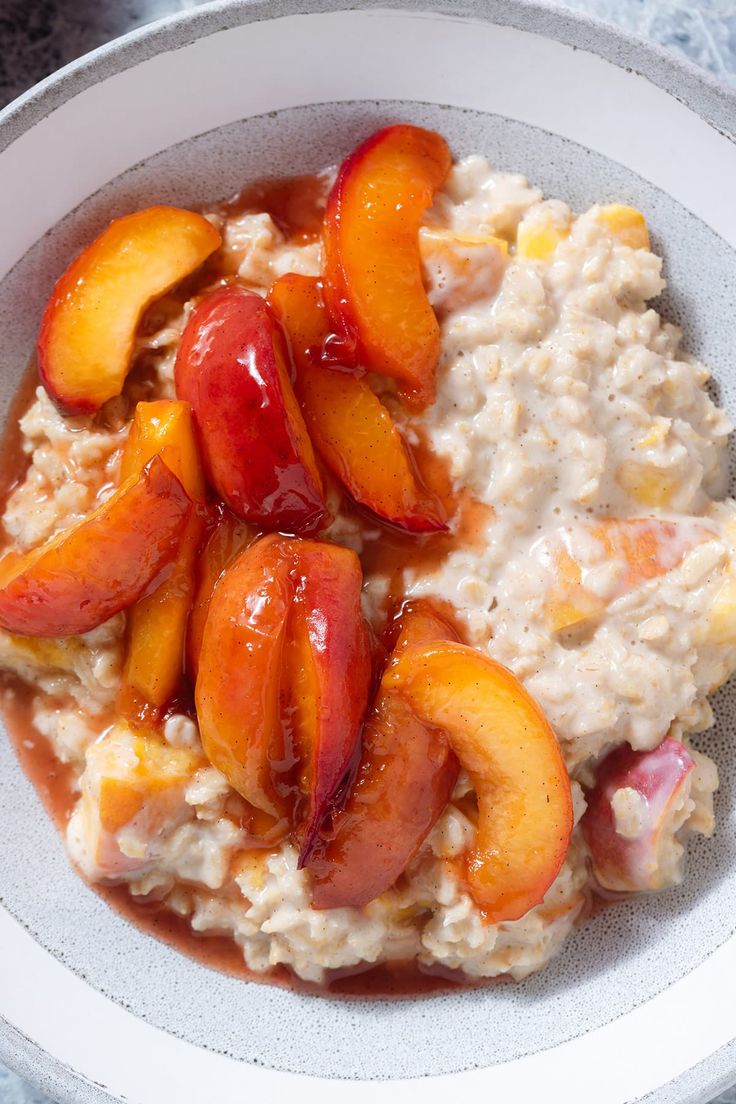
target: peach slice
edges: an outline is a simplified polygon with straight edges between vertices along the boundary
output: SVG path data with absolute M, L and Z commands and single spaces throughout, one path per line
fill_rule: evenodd
M 574 825 L 570 782 L 554 732 L 537 704 L 510 671 L 474 649 L 458 643 L 430 643 L 407 648 L 388 675 L 388 683 L 405 700 L 419 721 L 444 731 L 462 766 L 467 770 L 479 801 L 476 845 L 467 858 L 467 876 L 470 893 L 490 924 L 518 919 L 540 902 L 561 869 Z
M 56 404 L 66 413 L 92 413 L 121 392 L 131 362 L 136 328 L 146 308 L 192 272 L 222 243 L 218 231 L 201 215 L 175 207 L 157 206 L 114 220 L 102 234 L 71 263 L 54 288 L 42 318 L 38 342 L 38 362 L 41 379 Z
M 291 557 L 284 554 L 283 541 L 275 535 L 263 538 L 242 552 L 221 576 L 211 598 L 203 635 L 195 692 L 196 706 L 203 748 L 210 762 L 225 775 L 232 787 L 255 807 L 278 819 L 289 813 L 289 788 L 279 784 L 294 763 L 281 729 L 281 677 L 287 618 L 293 598 Z
M 356 753 L 371 686 L 372 660 L 368 631 L 361 610 L 362 571 L 357 556 L 351 550 L 330 543 L 293 542 L 295 598 L 289 621 L 284 661 L 285 677 L 282 686 L 282 701 L 300 761 L 300 789 L 307 803 L 302 819 L 299 865 L 304 866 L 310 857 L 319 830 L 345 782 Z
M 681 851 L 675 840 L 673 820 L 682 809 L 689 795 L 690 777 L 695 765 L 689 751 L 676 739 L 668 736 L 656 749 L 641 752 L 624 745 L 607 756 L 598 769 L 595 787 L 587 795 L 588 807 L 581 821 L 582 831 L 592 858 L 595 876 L 600 885 L 609 890 L 634 892 L 653 891 L 671 882 L 672 859 L 678 860 Z
M 166 829 L 175 827 L 190 811 L 185 801 L 185 792 L 196 770 L 204 764 L 202 758 L 190 750 L 170 747 L 151 731 L 134 732 L 124 724 L 117 724 L 89 747 L 81 783 L 82 796 L 77 823 L 82 837 L 85 872 L 96 879 L 109 879 L 139 871 L 147 865 L 149 845 Z M 132 830 L 147 841 L 144 850 L 127 846 L 119 834 L 124 829 Z
M 154 458 L 137 478 L 132 478 L 88 517 L 39 548 L 22 555 L 7 554 L 0 563 L 0 626 L 10 632 L 51 637 L 80 634 L 91 630 L 141 597 L 172 560 L 191 512 L 191 503 L 179 480 L 160 458 Z
M 610 204 L 600 208 L 598 213 L 600 220 L 622 244 L 637 250 L 641 249 L 650 250 L 650 239 L 646 220 L 642 212 L 633 207 L 619 204 Z
M 308 863 L 313 875 L 313 907 L 320 909 L 343 907 L 361 908 L 391 887 L 410 862 L 449 801 L 458 773 L 458 763 L 443 732 L 418 720 L 405 700 L 388 683 L 388 674 L 400 655 L 410 646 L 433 641 L 456 639 L 455 630 L 425 602 L 418 602 L 405 608 L 400 620 L 398 638 L 381 683 L 376 702 L 363 730 L 361 764 L 343 810 L 338 813 Z
M 182 534 L 169 577 L 154 591 L 138 601 L 129 613 L 127 651 L 118 706 L 133 721 L 147 705 L 159 709 L 171 700 L 180 684 L 184 666 L 184 645 L 188 618 L 193 598 L 195 561 L 205 533 L 204 511 L 194 509 Z M 178 477 L 192 501 L 202 505 L 206 495 L 206 486 L 198 453 L 190 407 L 185 402 L 160 400 L 137 404 L 121 463 L 121 478 L 126 479 L 138 473 L 153 456 L 159 455 Z
M 208 295 L 192 313 L 180 343 L 175 368 L 177 395 L 191 404 L 198 429 L 205 468 L 210 483 L 236 515 L 254 524 L 293 533 L 314 532 L 326 522 L 323 490 L 312 446 L 292 388 L 288 365 L 288 352 L 280 327 L 263 297 L 236 286 L 226 286 Z
M 659 519 L 604 519 L 559 530 L 539 543 L 538 549 L 544 561 L 551 567 L 554 580 L 544 599 L 544 615 L 550 631 L 557 632 L 568 629 L 598 615 L 611 602 L 647 582 L 676 568 L 695 546 L 714 537 L 713 530 L 694 520 L 670 521 Z M 591 588 L 591 573 L 600 563 L 619 567 L 616 576 L 601 594 Z
M 520 222 L 517 229 L 516 250 L 518 258 L 548 262 L 552 258 L 558 245 L 568 237 L 570 232 L 570 224 L 567 218 L 546 206 L 538 208 L 532 208 Z
M 314 278 L 290 273 L 276 280 L 267 297 L 288 335 L 296 368 L 296 390 L 309 433 L 322 459 L 355 501 L 391 524 L 413 532 L 447 531 L 440 506 L 422 486 L 411 455 L 389 412 L 364 380 L 318 363 L 315 358 L 330 332 L 320 282 Z
M 369 137 L 343 162 L 327 203 L 324 226 L 326 304 L 338 337 L 339 361 L 351 356 L 350 363 L 398 380 L 405 400 L 413 407 L 421 408 L 434 400 L 435 372 L 440 350 L 440 328 L 423 286 L 418 237 L 421 219 L 450 170 L 451 157 L 447 144 L 440 134 L 402 123 L 382 130 Z
M 355 754 L 370 687 L 371 661 L 367 629 L 360 610 L 361 572 L 356 554 L 337 545 L 269 536 L 248 547 L 222 574 L 212 595 L 203 638 L 195 694 L 203 746 L 208 757 L 247 801 L 272 816 L 291 816 L 298 831 L 302 854 L 307 856 L 318 829 L 344 783 Z
M 255 540 L 256 531 L 225 508 L 221 507 L 205 545 L 197 559 L 196 566 L 196 588 L 187 628 L 186 663 L 189 675 L 196 679 L 203 635 L 211 598 L 217 581 L 236 555 Z

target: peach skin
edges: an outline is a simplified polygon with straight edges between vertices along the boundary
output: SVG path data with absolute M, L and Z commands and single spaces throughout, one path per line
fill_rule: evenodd
M 440 505 L 422 485 L 412 457 L 389 413 L 365 380 L 319 363 L 319 352 L 330 332 L 320 280 L 290 272 L 276 281 L 269 292 L 268 300 L 287 333 L 296 369 L 296 391 L 310 436 L 322 460 L 356 502 L 390 524 L 412 532 L 437 532 L 447 530 Z
M 230 512 L 226 507 L 221 506 L 216 514 L 214 524 L 196 561 L 195 568 L 195 592 L 187 628 L 186 657 L 187 670 L 192 678 L 196 679 L 201 645 L 211 597 L 218 579 L 237 554 L 254 541 L 257 534 L 253 528 Z
M 451 156 L 446 141 L 437 133 L 401 123 L 379 131 L 364 141 L 342 164 L 327 203 L 324 225 L 325 273 L 325 298 L 337 340 L 329 342 L 327 351 L 339 361 L 396 379 L 406 402 L 416 409 L 434 401 L 435 372 L 440 350 L 440 328 L 424 288 L 418 237 L 421 219 L 450 170 Z
M 422 600 L 405 608 L 400 619 L 398 638 L 363 733 L 360 766 L 345 805 L 317 845 L 309 864 L 313 879 L 312 906 L 319 909 L 344 907 L 361 908 L 392 886 L 410 862 L 449 801 L 458 775 L 458 763 L 442 730 L 423 723 L 389 683 L 388 673 L 407 647 L 433 641 L 457 639 L 454 629 Z
M 204 504 L 206 488 L 193 427 L 190 407 L 185 402 L 161 400 L 137 403 L 121 463 L 121 479 L 135 475 L 154 455 L 159 455 L 177 476 L 192 500 L 201 509 L 194 509 L 182 534 L 169 577 L 154 591 L 138 601 L 129 613 L 126 658 L 118 701 L 124 715 L 134 722 L 146 705 L 161 709 L 175 694 L 183 676 L 186 629 L 193 598 L 195 561 L 205 534 Z
M 676 859 L 682 851 L 674 840 L 673 819 L 682 808 L 688 797 L 691 773 L 695 765 L 689 751 L 676 739 L 668 736 L 656 749 L 637 752 L 627 745 L 617 748 L 604 759 L 598 769 L 595 787 L 586 794 L 588 807 L 581 821 L 582 832 L 591 856 L 596 879 L 603 888 L 615 891 L 641 892 L 661 889 L 670 880 L 665 876 L 672 869 L 665 852 L 674 846 Z
M 41 379 L 55 403 L 66 413 L 94 413 L 108 400 L 120 394 L 131 363 L 136 329 L 146 307 L 191 273 L 221 244 L 220 234 L 202 215 L 175 207 L 157 206 L 114 220 L 100 236 L 71 263 L 54 288 L 43 315 L 38 340 L 38 362 Z
M 177 353 L 175 372 L 177 395 L 191 404 L 198 430 L 205 469 L 210 483 L 234 513 L 244 520 L 267 528 L 293 533 L 315 532 L 326 523 L 324 494 L 311 443 L 290 381 L 288 353 L 282 331 L 263 297 L 237 286 L 225 286 L 207 296 L 191 314 Z
M 279 784 L 295 762 L 286 745 L 281 723 L 281 678 L 287 618 L 293 598 L 291 557 L 284 555 L 282 538 L 271 534 L 242 551 L 221 576 L 211 598 L 203 636 L 195 690 L 195 700 L 203 748 L 210 762 L 225 775 L 232 787 L 254 806 L 277 819 L 291 814 L 288 786 Z
M 83 521 L 53 538 L 46 545 L 22 555 L 7 554 L 0 563 L 0 626 L 10 632 L 51 637 L 80 634 L 93 629 L 140 598 L 173 560 L 192 509 L 191 502 L 179 480 L 158 456 L 146 466 L 140 476 L 132 478 Z
M 423 723 L 444 731 L 463 768 L 468 772 L 479 802 L 476 844 L 466 861 L 468 889 L 490 924 L 519 919 L 542 900 L 561 869 L 574 825 L 570 782 L 555 734 L 538 705 L 510 671 L 476 650 L 457 643 L 429 643 L 406 648 L 388 674 L 387 682 Z
M 300 759 L 300 787 L 305 807 L 299 827 L 300 847 L 299 865 L 304 867 L 310 856 L 320 828 L 331 809 L 354 763 L 371 685 L 372 669 L 369 633 L 361 611 L 362 574 L 359 560 L 353 551 L 327 542 L 293 541 L 288 546 L 293 559 L 294 601 L 289 619 L 282 689 L 284 712 Z

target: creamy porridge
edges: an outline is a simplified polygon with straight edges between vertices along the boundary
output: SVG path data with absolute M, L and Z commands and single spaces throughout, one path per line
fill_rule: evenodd
M 725 452 L 730 423 L 706 392 L 708 370 L 680 349 L 680 332 L 648 305 L 664 288 L 661 259 L 651 250 L 644 218 L 629 208 L 599 205 L 577 216 L 558 200 L 547 200 L 520 176 L 497 173 L 481 156 L 455 163 L 423 217 L 418 242 L 427 299 L 441 326 L 435 400 L 418 404 L 378 372 L 363 376 L 419 459 L 429 454 L 452 488 L 445 500 L 450 535 L 417 529 L 395 539 L 374 513 L 356 510 L 331 469 L 324 482 L 329 518 L 311 531 L 363 558 L 362 610 L 376 640 L 404 599 L 440 612 L 467 646 L 505 666 L 534 699 L 554 731 L 567 770 L 574 828 L 547 886 L 519 917 L 495 920 L 464 875 L 463 857 L 472 852 L 486 811 L 461 750 L 441 808 L 390 885 L 358 907 L 315 907 L 312 845 L 271 816 L 265 828 L 253 814 L 250 784 L 236 786 L 203 739 L 185 690 L 157 710 L 121 708 L 133 614 L 122 609 L 87 631 L 66 636 L 0 631 L 0 665 L 33 687 L 32 724 L 72 774 L 74 806 L 65 831 L 71 859 L 91 883 L 125 883 L 134 899 L 161 902 L 199 933 L 232 936 L 249 968 L 261 974 L 283 963 L 308 982 L 324 983 L 333 971 L 415 959 L 421 968 L 462 970 L 468 978 L 524 977 L 547 964 L 587 909 L 591 895 L 655 891 L 680 882 L 686 836 L 712 833 L 716 765 L 688 741 L 713 723 L 707 696 L 736 669 L 736 509 L 725 493 Z M 43 385 L 19 422 L 27 470 L 6 501 L 3 523 L 10 553 L 36 549 L 111 500 L 121 482 L 121 461 L 136 403 L 182 398 L 175 364 L 185 330 L 210 287 L 243 288 L 263 296 L 287 273 L 321 278 L 325 262 L 320 235 L 243 202 L 203 212 L 221 237 L 189 299 L 175 290 L 157 298 L 136 330 L 132 374 L 94 413 L 64 414 Z M 493 802 L 505 803 L 504 763 L 493 773 Z M 243 547 L 269 525 L 249 516 Z M 311 190 L 325 198 L 335 179 L 329 172 Z M 428 498 L 436 508 L 439 483 L 427 472 Z M 202 647 L 216 647 L 206 624 Z

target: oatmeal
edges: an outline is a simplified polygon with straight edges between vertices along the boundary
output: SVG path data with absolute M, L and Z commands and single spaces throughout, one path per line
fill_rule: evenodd
M 230 935 L 255 973 L 285 964 L 305 981 L 324 983 L 334 971 L 409 960 L 476 978 L 528 976 L 558 952 L 597 888 L 625 893 L 661 890 L 682 880 L 686 836 L 712 833 L 716 766 L 689 739 L 713 724 L 708 695 L 736 669 L 736 509 L 725 493 L 725 450 L 731 423 L 706 392 L 708 370 L 681 349 L 681 334 L 649 305 L 666 285 L 642 216 L 631 208 L 598 205 L 578 216 L 516 175 L 497 173 L 480 157 L 466 158 L 432 181 L 434 197 L 405 249 L 421 260 L 424 303 L 387 353 L 374 323 L 391 324 L 397 303 L 377 301 L 373 289 L 383 240 L 373 224 L 363 279 L 348 240 L 332 287 L 329 252 L 341 231 L 328 222 L 336 194 L 346 221 L 357 183 L 343 170 L 312 183 L 319 225 L 329 189 L 326 243 L 259 208 L 215 206 L 187 228 L 191 269 L 206 260 L 206 277 L 188 299 L 167 275 L 121 363 L 133 362 L 88 411 L 65 376 L 65 402 L 54 401 L 51 369 L 20 423 L 27 471 L 7 500 L 3 521 L 8 547 L 19 554 L 39 548 L 119 497 L 162 446 L 188 497 L 184 505 L 161 479 L 156 493 L 168 504 L 172 548 L 124 605 L 90 629 L 50 635 L 31 626 L 0 633 L 0 664 L 34 688 L 33 724 L 74 772 L 76 803 L 66 830 L 70 857 L 90 882 L 124 883 L 135 899 L 161 901 L 200 934 Z M 267 423 L 268 448 L 252 436 L 248 471 L 225 472 L 245 447 L 244 422 L 266 416 L 236 383 L 245 353 L 236 327 L 273 325 L 263 313 L 279 317 L 291 344 L 248 345 L 282 389 L 290 355 L 306 431 L 283 433 L 293 410 Z M 182 398 L 194 409 L 209 489 L 186 453 Z M 314 643 L 314 610 L 321 612 L 322 651 L 341 656 L 341 691 L 329 689 Z M 312 715 L 308 684 L 321 686 L 321 708 L 353 735 L 331 743 Z M 509 886 L 492 866 L 492 835 L 528 875 Z M 167 666 L 159 654 L 186 636 L 187 675 L 196 683 L 196 712 L 184 707 L 181 646 Z M 449 503 L 421 476 L 421 443 L 448 475 Z M 294 323 L 296 307 L 333 329 L 325 343 Z M 528 843 L 526 822 L 538 799 L 545 839 Z M 376 780 L 385 767 L 410 794 L 387 797 Z M 399 559 L 376 554 L 396 527 L 404 530 Z M 286 699 L 289 719 L 275 746 L 269 719 Z M 362 306 L 355 324 L 341 326 L 346 291 Z M 514 717 L 534 739 L 516 762 Z M 329 610 L 350 608 L 351 634 L 330 622 Z M 473 724 L 452 713 L 461 682 Z M 266 617 L 252 637 L 235 636 L 248 618 Z M 371 639 L 385 637 L 391 660 L 384 668 Z M 349 374 L 344 363 L 364 355 L 368 375 Z M 360 858 L 372 875 L 363 886 L 351 867 Z M 411 661 L 438 675 L 420 686 Z M 430 382 L 413 350 L 437 364 Z M 366 827 L 372 800 L 387 819 Z M 405 279 L 407 303 L 419 295 L 412 274 Z M 233 335 L 229 357 L 216 352 L 223 335 Z M 270 680 L 276 638 L 282 671 Z M 442 698 L 443 671 L 458 679 Z M 467 540 L 468 502 L 478 523 Z M 266 529 L 307 537 L 260 537 Z M 386 638 L 399 608 L 405 620 Z M 473 671 L 484 691 L 472 698 Z

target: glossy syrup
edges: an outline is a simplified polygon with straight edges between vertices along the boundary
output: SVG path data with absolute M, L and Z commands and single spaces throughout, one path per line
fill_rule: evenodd
M 133 924 L 205 966 L 245 980 L 269 983 L 316 995 L 350 998 L 412 998 L 454 989 L 488 985 L 489 981 L 472 982 L 460 972 L 438 967 L 427 971 L 413 960 L 331 972 L 324 987 L 304 982 L 283 966 L 264 974 L 249 971 L 234 940 L 221 936 L 196 934 L 185 919 L 171 912 L 161 903 L 142 903 L 130 896 L 125 885 L 104 887 L 92 884 L 90 888 Z M 407 565 L 429 572 L 435 571 L 455 548 L 481 545 L 494 511 L 465 493 L 455 494 L 446 465 L 421 444 L 415 451 L 415 463 L 424 484 L 452 522 L 451 533 L 412 537 L 353 510 L 365 530 L 364 570 L 385 572 L 392 580 L 395 598 L 387 603 L 387 617 L 400 607 L 402 571 Z M 76 801 L 73 770 L 57 761 L 47 740 L 32 725 L 33 706 L 40 693 L 13 676 L 0 675 L 0 707 L 19 760 L 59 831 L 63 834 Z M 288 239 L 297 244 L 314 241 L 319 236 L 328 186 L 327 177 L 315 175 L 255 182 L 216 209 L 226 217 L 251 212 L 268 212 Z M 39 378 L 32 364 L 14 398 L 3 439 L 3 459 L 0 474 L 0 513 L 26 470 L 29 458 L 23 451 L 18 419 L 30 404 Z M 228 272 L 209 266 L 193 281 L 177 291 L 177 297 L 198 294 Z M 113 720 L 112 716 L 100 720 L 100 731 Z M 161 324 L 152 316 L 149 325 Z

